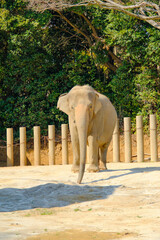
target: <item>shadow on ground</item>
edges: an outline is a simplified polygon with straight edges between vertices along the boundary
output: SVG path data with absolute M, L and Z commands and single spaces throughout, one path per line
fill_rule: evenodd
M 108 172 L 113 172 L 113 174 L 107 178 L 100 179 L 89 182 L 86 182 L 81 185 L 73 185 L 58 183 L 52 183 L 42 184 L 35 187 L 25 188 L 21 189 L 17 188 L 8 188 L 0 189 L 0 212 L 8 212 L 38 208 L 45 208 L 62 207 L 67 206 L 71 204 L 84 202 L 97 200 L 102 199 L 106 199 L 115 192 L 115 190 L 122 185 L 98 186 L 90 186 L 87 184 L 96 182 L 107 181 L 113 179 L 120 178 L 124 176 L 130 175 L 134 175 L 140 173 L 147 172 L 160 171 L 160 167 L 146 167 L 144 168 L 138 168 L 110 170 L 106 170 L 106 176 Z
M 147 167 L 143 168 L 138 168 L 122 169 L 115 169 L 117 170 L 113 169 L 115 170 L 108 169 L 110 170 L 105 170 L 102 172 L 119 172 L 124 171 L 122 172 L 126 171 L 126 173 L 118 174 L 113 175 L 107 178 L 100 179 L 89 182 L 84 183 L 86 184 L 99 182 L 104 181 L 105 181 L 118 178 L 129 175 L 141 173 L 147 172 L 160 171 L 160 167 Z
M 76 203 L 91 201 L 99 199 L 105 199 L 109 196 L 113 194 L 114 192 L 120 185 L 110 186 L 98 187 L 92 187 L 85 185 L 86 186 L 61 184 L 47 183 L 49 184 L 40 185 L 33 187 L 25 189 L 11 188 L 5 188 L 0 190 L 0 212 L 10 212 L 14 211 L 31 209 L 38 208 L 44 208 L 61 207 Z

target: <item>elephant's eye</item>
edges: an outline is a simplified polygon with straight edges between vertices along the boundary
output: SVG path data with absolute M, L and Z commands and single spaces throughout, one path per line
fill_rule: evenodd
M 89 108 L 92 109 L 92 105 L 89 105 Z
M 74 108 L 74 106 L 71 106 L 72 111 Z

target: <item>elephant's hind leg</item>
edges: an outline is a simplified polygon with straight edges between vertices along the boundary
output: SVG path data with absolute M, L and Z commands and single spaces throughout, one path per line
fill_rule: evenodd
M 109 144 L 105 144 L 105 145 L 99 148 L 99 153 L 100 157 L 99 166 L 100 170 L 106 170 L 107 169 L 106 164 L 107 152 Z

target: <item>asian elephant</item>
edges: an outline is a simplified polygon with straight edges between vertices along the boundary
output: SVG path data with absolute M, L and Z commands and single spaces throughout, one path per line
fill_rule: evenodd
M 90 164 L 88 170 L 90 172 L 97 172 L 101 169 L 106 169 L 106 158 L 107 150 L 111 140 L 115 125 L 117 116 L 115 109 L 109 99 L 105 96 L 95 91 L 92 87 L 88 85 L 82 86 L 76 86 L 71 89 L 69 93 L 61 95 L 58 100 L 57 107 L 62 111 L 66 113 L 69 117 L 69 125 L 70 129 L 73 152 L 73 162 L 72 171 L 76 172 L 79 171 L 79 174 L 77 182 L 80 184 L 82 180 L 85 169 L 86 155 L 87 144 L 88 145 L 89 153 L 89 162 Z M 100 168 L 99 164 L 98 155 L 100 156 Z

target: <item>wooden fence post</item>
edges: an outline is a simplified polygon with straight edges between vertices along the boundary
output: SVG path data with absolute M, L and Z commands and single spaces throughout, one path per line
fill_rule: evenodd
M 62 164 L 64 165 L 68 164 L 68 124 L 62 124 L 61 127 L 62 143 Z
M 157 131 L 156 116 L 157 115 L 154 114 L 150 115 L 150 149 L 151 157 L 151 161 L 154 162 L 158 161 L 158 153 L 157 138 Z
M 24 166 L 27 165 L 26 158 L 26 127 L 20 127 L 20 166 Z
M 53 125 L 49 125 L 48 128 L 48 137 L 49 153 L 49 165 L 54 165 L 55 163 L 55 126 Z
M 136 116 L 136 128 L 137 144 L 137 162 L 143 162 L 144 160 L 144 143 L 143 128 L 143 120 L 142 116 Z
M 120 162 L 120 146 L 119 131 L 119 119 L 117 119 L 115 127 L 113 134 L 113 162 Z
M 39 126 L 35 126 L 34 129 L 34 164 L 35 166 L 40 165 L 40 128 Z
M 131 133 L 131 124 L 130 117 L 125 117 L 124 120 L 124 133 L 125 149 L 125 161 L 126 163 L 130 163 L 132 159 L 132 148 Z
M 13 166 L 14 161 L 13 150 L 13 128 L 7 128 L 7 166 Z

